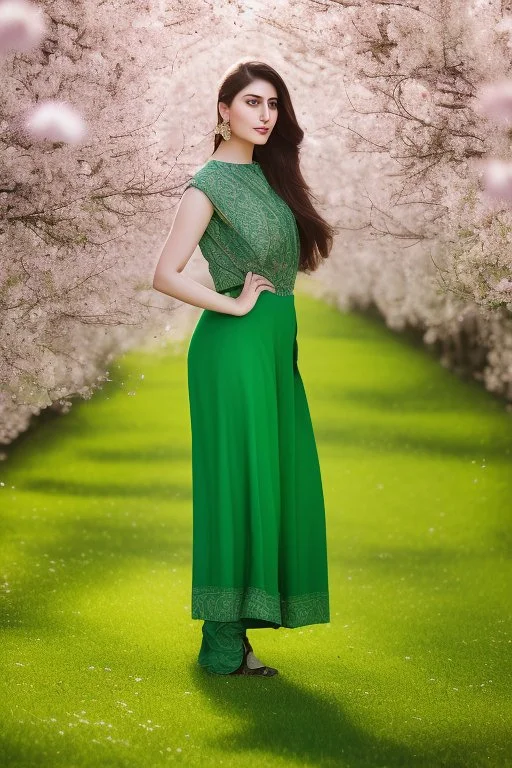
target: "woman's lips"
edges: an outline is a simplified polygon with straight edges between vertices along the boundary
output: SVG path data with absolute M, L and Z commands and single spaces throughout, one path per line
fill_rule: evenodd
M 266 134 L 267 133 L 269 129 L 267 128 L 257 128 L 253 129 L 256 130 L 260 133 L 262 134 Z

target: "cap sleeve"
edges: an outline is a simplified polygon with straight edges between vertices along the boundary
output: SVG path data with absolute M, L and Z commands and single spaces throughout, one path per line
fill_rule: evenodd
M 191 186 L 198 188 L 210 199 L 215 211 L 218 215 L 227 225 L 232 226 L 227 213 L 227 206 L 225 202 L 225 194 L 223 194 L 222 180 L 216 174 L 215 169 L 205 166 L 199 169 L 188 183 L 185 189 L 187 189 Z

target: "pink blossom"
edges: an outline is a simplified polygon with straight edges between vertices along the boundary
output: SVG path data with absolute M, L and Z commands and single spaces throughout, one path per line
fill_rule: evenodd
M 488 83 L 481 87 L 477 95 L 476 108 L 488 117 L 492 119 L 497 123 L 508 127 L 512 120 L 512 80 L 508 79 L 504 79 L 499 81 Z
M 38 45 L 46 34 L 46 27 L 41 9 L 26 0 L 4 0 L 0 5 L 0 53 L 5 53 L 9 51 L 27 51 Z
M 496 4 L 475 0 L 427 0 L 422 4 L 360 2 L 320 4 L 281 0 L 266 4 L 257 30 L 247 26 L 237 3 L 153 3 L 143 0 L 78 3 L 74 0 L 49 0 L 41 4 L 49 29 L 39 51 L 7 61 L 2 77 L 2 187 L 0 203 L 6 212 L 0 228 L 2 321 L 0 368 L 0 444 L 9 442 L 30 425 L 31 415 L 52 404 L 65 414 L 75 396 L 90 397 L 120 353 L 157 337 L 160 346 L 190 331 L 198 308 L 176 304 L 150 290 L 150 278 L 179 197 L 179 185 L 212 153 L 216 84 L 229 56 L 245 55 L 248 33 L 258 49 L 264 33 L 277 27 L 290 55 L 279 70 L 301 98 L 299 123 L 307 118 L 302 167 L 312 188 L 322 195 L 325 216 L 339 227 L 332 257 L 308 281 L 312 291 L 324 293 L 344 311 L 375 304 L 390 329 L 402 330 L 411 325 L 425 330 L 424 340 L 441 345 L 443 366 L 462 359 L 489 390 L 512 397 L 512 205 L 489 203 L 479 191 L 473 168 L 483 158 L 512 159 L 508 123 L 500 131 L 476 110 L 475 86 L 498 82 L 510 67 L 510 36 Z M 16 130 L 31 108 L 47 99 L 63 100 L 79 109 L 91 131 L 88 141 L 79 149 L 23 140 Z M 492 109 L 512 117 L 511 81 L 491 101 Z M 188 274 L 211 285 L 205 260 L 196 258 Z M 69 135 L 46 125 L 47 137 L 59 139 Z M 501 187 L 509 185 L 508 163 L 501 170 Z M 309 67 L 293 66 L 302 56 Z M 15 3 L 0 0 L 2 11 Z
M 494 286 L 494 290 L 502 292 L 507 291 L 512 291 L 512 280 L 509 280 L 505 278 L 503 278 L 499 283 Z
M 24 123 L 24 127 L 31 137 L 35 139 L 45 139 L 55 142 L 63 142 L 71 144 L 77 144 L 88 133 L 84 120 L 77 111 L 64 102 L 59 102 L 52 100 L 46 100 L 37 104 L 30 112 Z
M 496 159 L 490 159 L 484 164 L 483 181 L 485 190 L 491 197 L 512 201 L 512 162 L 506 162 Z
M 509 16 L 504 16 L 502 20 L 496 25 L 495 29 L 497 32 L 512 33 L 512 16 L 508 15 Z M 512 43 L 509 39 L 508 47 L 512 47 Z

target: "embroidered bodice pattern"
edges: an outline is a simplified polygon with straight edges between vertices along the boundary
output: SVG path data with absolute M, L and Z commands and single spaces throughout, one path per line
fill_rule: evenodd
M 299 265 L 300 242 L 296 219 L 290 207 L 275 191 L 267 180 L 259 163 L 231 163 L 211 159 L 197 171 L 187 185 L 197 187 L 206 194 L 214 207 L 214 212 L 199 242 L 200 249 L 207 262 L 217 292 L 243 285 L 247 272 L 251 271 L 266 277 L 275 285 L 277 295 L 292 295 Z

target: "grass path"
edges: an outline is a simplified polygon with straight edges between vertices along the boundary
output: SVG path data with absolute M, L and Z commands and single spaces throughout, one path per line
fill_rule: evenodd
M 470 768 L 511 766 L 511 599 L 512 415 L 476 382 L 464 382 L 445 369 L 419 345 L 387 329 L 380 321 L 359 315 L 343 315 L 310 296 L 298 293 L 299 367 L 307 390 L 322 467 L 328 524 L 331 624 L 291 629 L 251 631 L 256 654 L 282 673 L 273 679 L 213 677 L 197 666 L 201 622 L 190 619 L 191 495 L 190 441 L 185 356 L 141 351 L 127 355 L 111 368 L 112 381 L 90 401 L 78 403 L 66 416 L 45 418 L 8 450 L 9 460 L 0 465 L 2 675 L 0 757 L 1 766 L 150 768 L 170 764 L 231 767 L 332 766 L 338 768 Z

